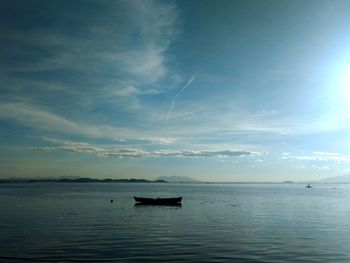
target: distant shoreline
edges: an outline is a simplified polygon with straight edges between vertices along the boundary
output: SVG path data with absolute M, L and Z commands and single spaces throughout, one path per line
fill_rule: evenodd
M 288 181 L 280 182 L 252 182 L 236 181 L 228 182 L 230 181 L 218 182 L 201 181 L 189 182 L 176 182 L 168 181 L 160 179 L 156 180 L 138 179 L 105 179 L 83 178 L 24 178 L 7 178 L 5 179 L 0 179 L 0 184 L 11 183 L 167 183 L 190 184 L 305 184 L 306 182 L 299 181 L 297 182 Z M 333 184 L 350 184 L 349 182 L 328 182 L 321 181 L 317 182 L 312 182 L 312 184 L 322 185 Z
M 58 183 L 110 183 L 167 183 L 167 181 L 163 180 L 156 180 L 136 179 L 96 179 L 88 178 L 66 179 L 35 179 L 27 178 L 29 179 L 21 178 L 15 178 L 13 179 L 9 178 L 7 179 L 0 179 L 0 183 Z

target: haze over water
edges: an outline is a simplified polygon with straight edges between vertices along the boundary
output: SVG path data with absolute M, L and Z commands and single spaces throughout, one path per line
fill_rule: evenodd
M 1 245 L 0 258 L 2 262 L 19 262 L 24 260 L 60 262 L 64 261 L 83 262 L 89 261 L 102 262 L 344 262 L 350 262 L 350 232 L 349 209 L 350 185 L 317 185 L 311 189 L 306 189 L 304 184 L 173 184 L 74 183 L 46 183 L 20 184 L 0 184 L 0 241 Z M 183 203 L 181 207 L 163 206 L 134 206 L 133 195 L 154 197 L 159 196 L 183 196 Z

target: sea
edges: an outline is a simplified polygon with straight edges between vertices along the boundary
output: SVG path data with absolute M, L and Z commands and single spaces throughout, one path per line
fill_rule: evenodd
M 0 262 L 205 262 L 350 262 L 350 185 L 342 184 L 318 184 L 309 189 L 303 184 L 208 184 L 135 183 L 5 183 L 0 185 Z M 132 196 L 153 197 L 183 197 L 182 206 L 136 206 Z

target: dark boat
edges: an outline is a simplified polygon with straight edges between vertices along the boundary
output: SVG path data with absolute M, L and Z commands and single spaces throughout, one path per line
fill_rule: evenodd
M 136 202 L 137 203 L 151 205 L 173 205 L 180 204 L 182 200 L 182 197 L 170 198 L 150 198 L 134 197 L 134 198 Z
M 311 188 L 313 187 L 309 184 L 305 187 L 307 188 Z

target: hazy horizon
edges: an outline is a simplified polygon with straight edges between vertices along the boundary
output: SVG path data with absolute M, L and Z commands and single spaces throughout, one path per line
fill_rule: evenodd
M 350 174 L 350 2 L 341 0 L 327 1 L 82 1 L 29 1 L 1 1 L 0 6 L 0 65 L 1 69 L 0 100 L 0 178 L 67 175 L 95 178 L 136 178 L 153 180 L 161 176 L 186 176 L 203 181 L 312 181 Z

